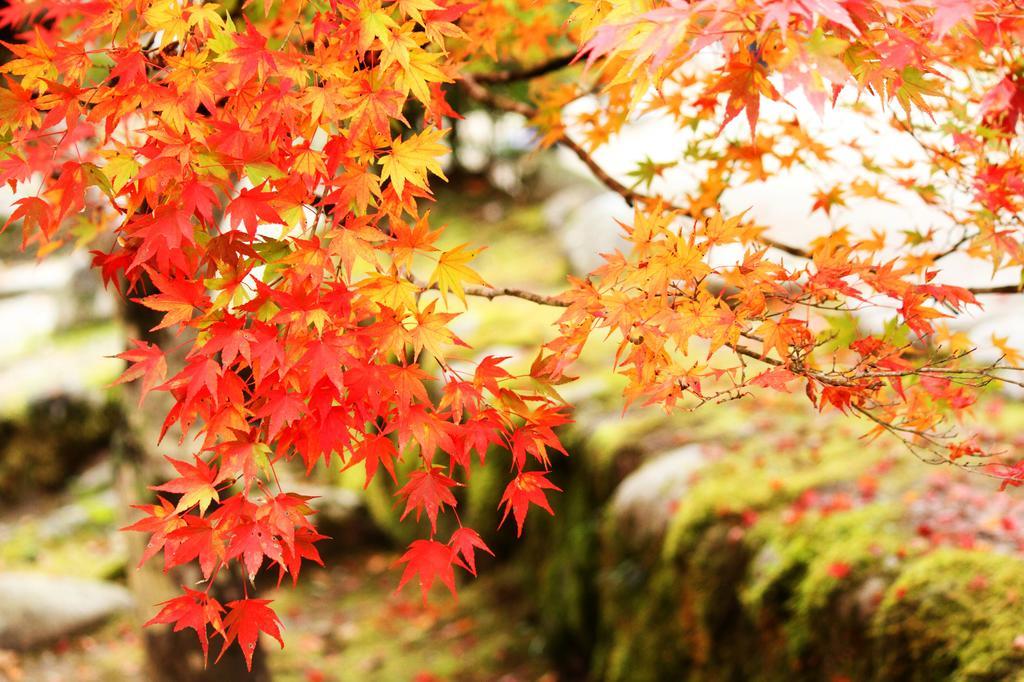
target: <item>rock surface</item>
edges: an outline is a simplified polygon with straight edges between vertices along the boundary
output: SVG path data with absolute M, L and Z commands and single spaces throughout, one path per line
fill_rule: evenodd
M 43 645 L 69 635 L 80 633 L 101 624 L 109 618 L 132 607 L 132 599 L 128 590 L 122 586 L 110 583 L 28 573 L 1 573 L 0 578 L 0 648 L 23 650 Z
M 617 487 L 609 505 L 612 516 L 618 519 L 620 524 L 645 537 L 663 535 L 673 513 L 675 504 L 684 494 L 694 473 L 698 471 L 706 460 L 699 444 L 689 444 L 650 459 L 623 480 Z

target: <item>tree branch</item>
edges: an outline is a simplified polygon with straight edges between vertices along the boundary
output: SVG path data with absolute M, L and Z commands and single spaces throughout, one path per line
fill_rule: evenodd
M 615 179 L 595 161 L 590 153 L 564 134 L 559 143 L 574 153 L 603 185 L 623 198 L 630 207 L 634 206 L 638 203 L 659 203 L 670 210 L 683 211 L 683 209 L 658 197 L 653 197 L 636 192 Z M 538 113 L 536 109 L 530 105 L 493 92 L 482 86 L 478 80 L 478 76 L 465 74 L 462 78 L 462 84 L 471 98 L 496 109 L 520 114 L 528 118 L 534 118 Z M 758 240 L 767 246 L 800 258 L 811 259 L 811 254 L 806 250 L 762 236 Z
M 465 294 L 476 297 L 485 298 L 491 300 L 495 298 L 504 296 L 517 298 L 539 304 L 555 307 L 568 307 L 569 303 L 562 300 L 559 296 L 546 295 L 511 287 L 471 287 L 464 287 Z M 424 290 L 439 290 L 437 283 L 430 285 L 415 277 L 408 276 L 409 281 Z
M 472 99 L 496 109 L 509 112 L 518 113 L 529 118 L 535 117 L 538 113 L 536 109 L 528 104 L 493 92 L 481 85 L 475 75 L 463 74 L 461 78 L 461 84 Z
M 976 295 L 993 294 L 1018 294 L 1023 293 L 1021 285 L 1004 285 L 1002 286 L 974 287 L 969 287 L 968 290 Z
M 557 56 L 533 67 L 473 74 L 478 83 L 498 84 L 529 80 L 557 71 L 570 65 L 576 58 L 578 54 L 574 53 Z
M 490 299 L 504 296 L 517 298 L 543 305 L 555 307 L 568 307 L 568 303 L 555 296 L 550 296 L 511 287 L 465 287 L 464 291 L 468 295 Z M 436 288 L 436 284 L 428 288 Z

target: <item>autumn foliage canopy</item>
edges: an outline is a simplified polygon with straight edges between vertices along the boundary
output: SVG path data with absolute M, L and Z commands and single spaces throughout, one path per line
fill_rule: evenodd
M 207 585 L 231 562 L 251 578 L 264 569 L 297 579 L 304 561 L 320 562 L 308 498 L 281 489 L 276 471 L 284 462 L 365 469 L 365 478 L 391 477 L 404 515 L 428 519 L 430 534 L 409 545 L 400 582 L 455 587 L 455 570 L 476 574 L 475 551 L 489 551 L 477 531 L 461 525 L 449 538 L 436 533 L 439 514 L 457 515 L 455 488 L 472 484 L 470 473 L 488 457 L 501 457 L 508 474 L 501 509 L 520 532 L 532 508 L 549 509 L 551 459 L 565 455 L 554 430 L 571 418 L 559 391 L 589 338 L 610 336 L 618 345 L 613 364 L 626 379 L 625 402 L 685 409 L 765 391 L 802 391 L 815 406 L 859 415 L 873 432 L 889 432 L 923 457 L 972 467 L 1016 486 L 1024 469 L 973 437 L 965 419 L 980 389 L 995 382 L 1019 383 L 1020 354 L 996 337 L 1000 360 L 981 364 L 948 322 L 997 293 L 1016 294 L 1016 285 L 969 289 L 943 279 L 942 260 L 963 252 L 992 272 L 1018 272 L 1023 260 L 1024 153 L 1018 134 L 1024 109 L 1024 8 L 1011 0 L 573 0 L 573 4 L 530 0 L 263 0 L 239 6 L 176 0 L 15 0 L 0 10 L 0 24 L 18 32 L 0 89 L 0 179 L 19 192 L 7 226 L 22 229 L 25 246 L 45 255 L 72 240 L 89 246 L 105 282 L 154 311 L 185 346 L 184 362 L 169 362 L 164 349 L 141 341 L 123 353 L 126 380 L 174 398 L 163 430 L 195 446 L 132 529 L 149 533 L 145 560 L 161 557 L 166 568 L 196 562 Z M 604 255 L 604 264 L 552 296 L 484 282 L 472 265 L 482 243 L 441 250 L 429 210 L 434 188 L 444 180 L 447 129 L 470 107 L 519 113 L 537 133 L 537 147 L 564 146 L 636 211 L 624 231 L 631 248 Z M 834 220 L 831 234 L 803 244 L 782 244 L 746 215 L 724 213 L 719 198 L 731 186 L 830 161 L 840 145 L 862 171 L 833 186 L 812 188 L 815 211 Z M 449 328 L 470 296 L 516 296 L 565 310 L 528 372 L 514 372 L 503 357 L 450 361 L 461 341 Z M 279 638 L 279 620 L 266 600 L 247 598 L 221 605 L 208 590 L 186 588 L 152 619 L 197 631 L 205 652 L 211 635 L 251 656 L 260 631 Z M 765 104 L 799 101 L 890 123 L 919 146 L 922 159 L 877 158 L 852 139 L 839 145 L 811 137 L 796 117 L 764 117 Z M 591 155 L 638 115 L 670 119 L 691 141 L 682 158 L 641 160 L 631 178 L 614 178 Z M 851 197 L 888 201 L 896 189 L 946 213 L 953 228 L 854 233 L 836 217 Z M 869 309 L 885 311 L 890 322 L 882 332 L 829 323 Z M 690 182 L 678 187 L 659 182 L 669 169 L 685 169 Z

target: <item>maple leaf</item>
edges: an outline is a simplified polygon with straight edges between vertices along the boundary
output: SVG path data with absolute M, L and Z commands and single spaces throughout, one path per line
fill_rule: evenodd
M 222 536 L 208 519 L 189 515 L 184 518 L 185 525 L 169 533 L 168 540 L 175 542 L 173 551 L 165 552 L 165 571 L 169 569 L 198 559 L 204 579 L 210 579 L 218 565 L 223 561 L 225 548 Z
M 297 584 L 303 559 L 308 559 L 321 566 L 325 565 L 314 543 L 324 539 L 328 539 L 328 536 L 322 535 L 309 528 L 300 528 L 296 530 L 293 544 L 282 547 L 284 560 L 280 565 L 278 585 L 280 585 L 285 573 L 291 574 L 293 581 L 293 586 Z
M 158 384 L 163 382 L 166 378 L 167 366 L 164 353 L 159 347 L 147 342 L 133 340 L 132 342 L 136 347 L 118 354 L 117 357 L 132 363 L 112 385 L 117 385 L 133 381 L 142 377 L 139 401 L 140 406 L 148 393 Z
M 222 649 L 217 658 L 218 662 L 233 641 L 237 640 L 245 658 L 248 669 L 252 670 L 252 659 L 260 632 L 265 633 L 276 639 L 283 649 L 284 644 L 280 632 L 281 623 L 276 613 L 268 606 L 273 600 L 257 599 L 243 599 L 227 603 L 228 613 L 223 619 L 224 641 Z
M 1006 76 L 988 91 L 981 101 L 980 112 L 987 124 L 1012 134 L 1016 129 L 1019 121 L 1024 115 L 1024 87 L 1022 87 L 1022 79 L 1018 77 Z
M 183 586 L 184 595 L 160 603 L 163 608 L 152 618 L 144 624 L 144 628 L 154 624 L 173 624 L 175 633 L 189 627 L 195 630 L 201 644 L 205 662 L 208 656 L 208 627 L 213 627 L 215 632 L 223 632 L 223 626 L 221 618 L 224 608 L 217 600 L 207 594 Z
M 448 292 L 454 292 L 458 299 L 465 305 L 466 301 L 463 283 L 477 284 L 487 286 L 486 282 L 473 270 L 467 266 L 467 263 L 478 255 L 482 249 L 465 250 L 468 244 L 462 244 L 442 253 L 434 270 L 428 282 L 428 286 L 436 285 L 445 300 Z
M 1003 363 L 1012 367 L 1021 367 L 1024 363 L 1024 355 L 1018 350 L 1008 345 L 1008 336 L 1000 337 L 993 333 L 990 338 L 993 345 L 999 350 L 1003 357 L 1002 358 Z
M 364 462 L 365 472 L 364 489 L 368 488 L 374 477 L 379 465 L 383 465 L 393 482 L 397 483 L 394 461 L 397 455 L 394 444 L 386 434 L 373 434 L 365 436 L 354 451 L 350 460 L 343 469 L 347 469 L 361 462 Z
M 186 521 L 177 515 L 174 505 L 160 495 L 158 505 L 135 505 L 131 507 L 145 512 L 147 516 L 120 530 L 127 531 L 151 532 L 151 536 L 143 552 L 138 565 L 140 567 L 147 561 L 158 553 L 166 544 L 170 533 L 186 524 Z
M 166 313 L 161 322 L 149 331 L 155 331 L 169 327 L 176 324 L 184 324 L 190 321 L 195 309 L 204 309 L 208 300 L 203 282 L 180 279 L 171 279 L 155 271 L 150 270 L 149 275 L 155 286 L 159 289 L 161 293 L 151 295 L 135 300 L 148 308 Z
M 852 568 L 850 564 L 846 562 L 837 561 L 830 564 L 826 567 L 826 571 L 827 575 L 837 580 L 840 580 L 844 579 L 850 575 Z
M 547 500 L 544 490 L 562 490 L 546 479 L 547 473 L 543 472 L 526 471 L 519 474 L 508 484 L 499 503 L 506 505 L 501 522 L 503 524 L 509 513 L 513 513 L 517 526 L 517 536 L 521 536 L 523 526 L 529 505 L 534 504 L 545 510 L 550 514 L 554 513 Z
M 662 176 L 666 170 L 673 168 L 679 163 L 677 161 L 665 162 L 654 162 L 649 156 L 637 163 L 635 169 L 626 174 L 636 179 L 632 187 L 634 189 L 642 184 L 649 190 L 655 179 Z
M 409 267 L 416 252 L 428 253 L 438 251 L 434 244 L 441 236 L 441 230 L 431 230 L 428 222 L 429 216 L 429 210 L 411 227 L 403 222 L 398 222 L 392 225 L 391 233 L 392 237 L 390 244 L 396 265 Z
M 837 206 L 842 207 L 846 206 L 843 196 L 843 186 L 837 185 L 828 190 L 818 190 L 814 195 L 815 200 L 812 206 L 811 212 L 819 210 L 830 216 L 833 208 Z
M 236 440 L 219 443 L 216 449 L 220 457 L 219 475 L 216 483 L 220 483 L 234 478 L 241 477 L 244 490 L 249 490 L 256 479 L 258 471 L 269 472 L 270 466 L 271 450 L 265 443 L 256 443 L 245 440 Z
M 269 393 L 265 405 L 255 412 L 256 416 L 268 419 L 268 437 L 273 440 L 282 429 L 299 419 L 307 409 L 307 405 L 298 393 L 276 390 Z
M 261 34 L 246 17 L 246 32 L 232 35 L 234 46 L 229 55 L 230 60 L 239 65 L 239 80 L 243 83 L 255 75 L 258 79 L 263 80 L 268 73 L 276 69 L 279 56 L 276 51 L 268 49 L 267 37 Z
M 233 529 L 230 543 L 227 549 L 226 558 L 230 560 L 237 557 L 241 558 L 251 582 L 262 565 L 264 558 L 268 557 L 279 564 L 283 564 L 282 544 L 275 536 L 273 530 L 266 521 L 249 520 L 240 524 Z
M 787 369 L 781 367 L 777 367 L 765 371 L 751 379 L 750 384 L 768 388 L 783 392 L 789 392 L 788 384 L 798 377 Z
M 397 496 L 406 500 L 406 507 L 401 517 L 403 520 L 411 511 L 416 510 L 416 517 L 419 521 L 421 511 L 425 511 L 430 522 L 432 532 L 436 532 L 436 522 L 438 513 L 446 504 L 454 508 L 457 503 L 451 489 L 458 485 L 456 481 L 443 474 L 441 467 L 432 467 L 426 471 L 417 471 L 410 474 L 408 483 L 397 492 Z
M 494 395 L 498 395 L 500 391 L 499 380 L 505 379 L 511 376 L 508 371 L 498 365 L 502 362 L 510 358 L 507 356 L 497 356 L 487 355 L 478 362 L 474 375 L 474 385 L 480 388 L 488 390 Z
M 14 36 L 0 89 L 0 180 L 18 196 L 4 228 L 20 221 L 24 240 L 45 256 L 70 238 L 104 245 L 92 258 L 103 279 L 164 314 L 156 329 L 183 327 L 184 366 L 168 380 L 166 360 L 157 347 L 137 342 L 119 356 L 128 366 L 118 383 L 139 379 L 142 396 L 161 389 L 172 403 L 163 427 L 198 428 L 196 464 L 177 462 L 178 476 L 158 488 L 181 496 L 174 504 L 160 496 L 129 529 L 150 533 L 143 561 L 163 551 L 165 568 L 194 562 L 206 578 L 233 561 L 252 577 L 268 563 L 297 579 L 303 560 L 320 561 L 306 497 L 282 493 L 250 500 L 247 494 L 274 477 L 272 458 L 299 459 L 308 467 L 339 452 L 345 466 L 364 465 L 367 485 L 383 466 L 409 511 L 426 512 L 431 526 L 468 476 L 474 448 L 482 464 L 489 447 L 506 448 L 516 474 L 499 504 L 521 530 L 531 503 L 546 509 L 550 452 L 565 452 L 553 429 L 566 421 L 557 389 L 593 334 L 607 332 L 621 339 L 613 364 L 627 382 L 623 396 L 670 408 L 687 399 L 744 394 L 743 369 L 720 356 L 780 356 L 745 383 L 784 391 L 800 380 L 815 407 L 867 412 L 879 428 L 939 437 L 929 453 L 952 461 L 984 454 L 934 427 L 955 424 L 977 397 L 970 386 L 998 379 L 959 362 L 970 341 L 938 324 L 941 309 L 958 316 L 976 302 L 968 288 L 933 283 L 940 252 L 935 229 L 909 224 L 902 254 L 882 257 L 888 242 L 880 228 L 868 239 L 842 227 L 803 246 L 777 243 L 748 217 L 725 218 L 717 206 L 739 183 L 761 182 L 794 167 L 821 168 L 826 188 L 812 195 L 812 214 L 840 209 L 850 196 L 896 203 L 881 187 L 888 178 L 934 209 L 955 190 L 961 250 L 1001 268 L 1020 265 L 1024 254 L 1014 217 L 1024 205 L 1023 158 L 1016 133 L 1024 113 L 1018 18 L 993 0 L 734 0 L 629 4 L 582 0 L 572 14 L 573 37 L 594 76 L 548 75 L 571 60 L 551 54 L 565 30 L 544 7 L 524 14 L 508 3 L 330 0 L 299 11 L 227 12 L 214 5 L 152 0 L 129 12 L 112 0 L 41 4 L 35 0 L 0 8 L 0 26 L 34 28 Z M 556 338 L 540 350 L 527 375 L 513 376 L 487 357 L 472 372 L 443 356 L 457 340 L 446 295 L 453 293 L 466 308 L 466 287 L 487 285 L 468 264 L 477 251 L 463 245 L 438 253 L 441 233 L 423 207 L 443 173 L 445 121 L 457 118 L 469 98 L 488 109 L 523 115 L 543 148 L 560 142 L 635 209 L 626 252 L 614 252 L 588 277 L 570 279 Z M 782 91 L 855 115 L 870 115 L 869 98 L 886 109 L 894 98 L 912 115 L 895 122 L 920 143 L 921 161 L 868 152 L 862 140 L 815 135 L 796 117 L 773 120 L 770 133 L 756 133 L 761 99 L 783 101 Z M 688 136 L 682 156 L 696 175 L 677 208 L 652 191 L 675 162 L 640 161 L 627 188 L 601 168 L 597 148 L 614 141 L 625 124 L 648 113 L 675 124 Z M 230 637 L 222 630 L 221 608 L 188 591 L 158 617 L 198 631 L 205 651 L 209 625 L 250 656 L 260 631 L 279 632 L 275 616 L 257 602 L 232 604 Z M 406 551 L 403 579 L 454 586 L 454 565 L 476 574 L 475 550 L 489 551 L 476 532 L 463 527 L 444 545 L 431 539 Z M 898 308 L 883 338 L 862 338 L 856 325 L 832 325 L 833 339 L 817 335 L 829 310 Z M 911 332 L 948 351 L 949 377 L 921 371 L 931 357 L 909 342 Z M 564 115 L 592 81 L 601 84 L 603 106 Z M 751 140 L 724 138 L 726 124 L 745 111 Z M 412 445 L 426 468 L 410 472 L 394 464 Z M 1017 486 L 1024 465 L 995 465 L 994 474 Z M 413 270 L 436 256 L 427 297 Z M 850 161 L 871 180 L 823 167 Z M 995 336 L 1007 364 L 1020 364 L 1020 353 Z M 452 101 L 442 85 L 471 73 Z M 426 390 L 436 375 L 433 359 L 441 364 L 442 395 Z M 852 84 L 858 101 L 844 103 L 839 94 Z M 699 60 L 720 55 L 715 69 Z M 531 460 L 546 471 L 524 472 Z
M 269 201 L 277 197 L 277 193 L 252 189 L 244 189 L 226 206 L 226 213 L 231 216 L 230 224 L 234 230 L 241 223 L 250 237 L 254 239 L 260 221 L 272 224 L 284 224 L 283 220 L 278 212 L 270 206 Z
M 937 37 L 941 38 L 959 23 L 965 20 L 973 22 L 976 2 L 972 0 L 935 0 L 935 9 L 932 19 L 932 29 Z
M 173 466 L 180 476 L 161 485 L 150 487 L 154 490 L 182 494 L 175 509 L 180 512 L 198 504 L 200 514 L 204 514 L 211 503 L 220 499 L 213 482 L 217 479 L 217 471 L 215 467 L 208 464 L 198 457 L 194 457 L 194 464 L 164 456 L 166 460 Z
M 449 541 L 449 545 L 456 554 L 461 555 L 465 562 L 467 569 L 472 575 L 476 576 L 475 549 L 480 549 L 494 556 L 493 552 L 489 549 L 484 541 L 476 531 L 467 527 L 459 527 L 452 535 Z
M 19 220 L 23 220 L 23 244 L 27 243 L 28 237 L 35 232 L 40 232 L 48 238 L 52 235 L 56 227 L 50 205 L 38 197 L 23 197 L 13 202 L 15 208 L 0 229 L 0 234 L 4 231 L 13 223 Z
M 409 332 L 409 337 L 417 354 L 424 349 L 435 358 L 442 360 L 447 356 L 442 349 L 444 345 L 455 344 L 468 347 L 465 343 L 456 337 L 447 326 L 449 322 L 457 316 L 456 314 L 434 312 L 436 307 L 436 301 L 431 301 L 424 310 L 415 314 L 416 325 Z
M 439 142 L 447 130 L 428 129 L 407 139 L 397 139 L 392 143 L 390 153 L 381 158 L 381 180 L 390 180 L 400 196 L 404 191 L 405 183 L 408 182 L 424 190 L 428 190 L 427 177 L 428 172 L 447 180 L 437 159 L 449 152 L 448 148 Z
M 405 563 L 406 565 L 395 593 L 400 591 L 414 576 L 418 576 L 418 582 L 421 589 L 423 603 L 426 604 L 428 593 L 435 580 L 439 580 L 456 596 L 453 566 L 462 564 L 452 547 L 433 540 L 414 540 L 408 549 L 399 559 L 397 563 Z
M 724 74 L 711 90 L 711 93 L 725 92 L 729 94 L 722 119 L 721 128 L 725 127 L 732 119 L 745 110 L 751 131 L 751 136 L 755 135 L 759 114 L 761 96 L 774 100 L 780 99 L 780 95 L 768 79 L 767 70 L 757 57 L 751 55 L 748 50 L 741 50 L 731 57 Z

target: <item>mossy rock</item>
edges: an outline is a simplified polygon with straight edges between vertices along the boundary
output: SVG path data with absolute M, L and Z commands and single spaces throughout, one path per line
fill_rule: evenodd
M 773 516 L 751 528 L 749 544 L 759 548 L 739 591 L 743 607 L 765 641 L 775 641 L 776 665 L 793 679 L 815 680 L 842 677 L 858 680 L 872 678 L 874 661 L 866 654 L 873 646 L 870 624 L 882 594 L 911 555 L 912 531 L 897 504 L 884 502 L 824 515 L 814 514 L 798 523 L 788 524 Z
M 888 589 L 874 620 L 874 632 L 878 665 L 876 680 L 931 680 L 948 679 L 978 681 L 1024 680 L 1024 561 L 1016 557 L 977 551 L 943 549 L 914 561 Z
M 74 474 L 84 469 L 98 453 L 108 447 L 117 430 L 123 428 L 124 420 L 119 406 L 115 402 L 98 403 L 84 399 L 63 396 L 31 404 L 23 415 L 0 421 L 0 499 L 6 504 L 18 502 L 37 492 L 56 490 L 66 483 Z
M 934 549 L 917 534 L 915 517 L 906 503 L 923 487 L 924 469 L 911 459 L 892 460 L 884 444 L 867 446 L 839 429 L 783 455 L 763 457 L 763 440 L 739 444 L 692 473 L 667 530 L 640 533 L 634 515 L 609 507 L 601 537 L 599 577 L 600 627 L 591 663 L 593 679 L 612 681 L 703 680 L 975 680 L 1024 679 L 1024 559 L 992 552 Z M 842 497 L 844 505 L 820 508 L 800 506 L 813 497 Z M 859 493 L 864 478 L 871 479 L 870 492 Z

